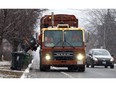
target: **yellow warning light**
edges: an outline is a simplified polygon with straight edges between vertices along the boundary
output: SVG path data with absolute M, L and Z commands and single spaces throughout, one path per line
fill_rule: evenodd
M 50 15 L 49 18 L 50 19 L 51 19 Z

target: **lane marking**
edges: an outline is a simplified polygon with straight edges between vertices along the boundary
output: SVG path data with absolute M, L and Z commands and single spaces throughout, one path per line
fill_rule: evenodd
M 70 78 L 74 78 L 74 77 L 64 72 L 60 72 Z M 54 69 L 59 70 L 55 67 L 51 67 Z
M 74 77 L 64 72 L 60 72 L 63 74 L 69 77 L 70 78 L 74 78 Z

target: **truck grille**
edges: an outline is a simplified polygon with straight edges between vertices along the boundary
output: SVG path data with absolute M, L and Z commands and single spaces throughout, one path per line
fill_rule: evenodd
M 53 51 L 53 56 L 54 60 L 72 60 L 74 58 L 74 54 L 73 51 Z

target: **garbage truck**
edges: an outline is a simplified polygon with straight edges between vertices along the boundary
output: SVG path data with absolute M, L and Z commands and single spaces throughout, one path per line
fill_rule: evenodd
M 56 14 L 52 13 L 51 15 L 44 15 L 40 20 L 40 35 L 38 36 L 38 40 L 37 42 L 34 38 L 28 39 L 30 40 L 26 39 L 24 40 L 25 44 L 24 43 L 23 47 L 27 52 L 30 48 L 32 50 L 36 50 L 39 45 L 40 47 L 39 53 L 40 57 L 40 71 L 43 71 L 50 70 L 51 65 L 52 66 L 57 67 L 68 67 L 68 70 L 77 70 L 81 72 L 83 72 L 85 71 L 86 57 L 85 48 L 86 50 L 85 37 L 85 31 L 83 28 L 79 28 L 78 25 L 78 20 L 75 15 L 65 14 Z
M 41 18 L 40 23 L 40 34 L 38 38 L 38 43 L 40 46 L 40 52 L 39 50 L 40 58 L 40 70 L 42 71 L 49 70 L 51 66 L 60 67 L 68 67 L 68 70 L 77 70 L 81 72 L 84 72 L 85 70 L 85 65 L 86 61 L 85 57 L 85 47 L 86 49 L 85 40 L 85 30 L 83 28 L 79 28 L 78 25 L 78 19 L 74 16 L 76 15 L 64 14 L 56 14 L 52 13 L 51 15 L 46 15 Z

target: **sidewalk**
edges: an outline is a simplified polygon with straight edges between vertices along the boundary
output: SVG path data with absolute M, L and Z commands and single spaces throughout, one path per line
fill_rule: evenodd
M 12 70 L 10 69 L 11 65 L 11 62 L 9 61 L 0 61 L 0 78 L 20 78 L 24 71 L 20 71 Z

